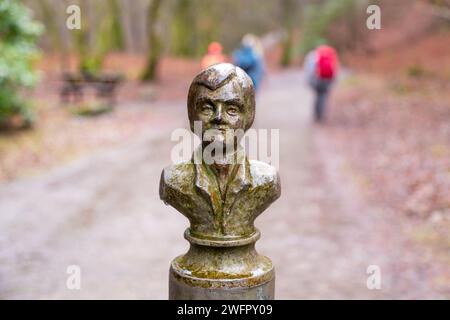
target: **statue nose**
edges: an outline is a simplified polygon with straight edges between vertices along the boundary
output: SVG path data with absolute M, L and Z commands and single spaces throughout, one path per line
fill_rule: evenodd
M 214 117 L 214 121 L 217 122 L 222 122 L 223 118 L 222 111 L 223 110 L 222 105 L 218 105 L 215 111 Z

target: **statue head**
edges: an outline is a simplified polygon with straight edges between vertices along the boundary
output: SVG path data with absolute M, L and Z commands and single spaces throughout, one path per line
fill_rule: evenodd
M 207 130 L 215 131 L 213 141 L 225 141 L 224 134 L 231 129 L 235 130 L 240 129 L 244 131 L 250 128 L 253 122 L 255 114 L 255 94 L 251 78 L 240 68 L 228 63 L 221 63 L 209 67 L 196 76 L 190 85 L 188 96 L 188 113 L 191 130 L 194 131 L 194 121 L 200 121 L 202 124 L 202 133 L 201 140 Z

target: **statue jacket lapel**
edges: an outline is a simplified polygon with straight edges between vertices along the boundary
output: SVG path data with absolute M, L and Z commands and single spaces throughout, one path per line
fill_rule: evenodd
M 245 156 L 245 152 L 241 151 L 238 154 L 237 169 L 231 171 L 232 173 L 226 189 L 226 193 L 225 197 L 222 197 L 217 179 L 211 168 L 203 162 L 201 163 L 195 164 L 195 186 L 200 196 L 210 205 L 212 213 L 214 214 L 215 228 L 223 234 L 224 232 L 224 224 L 227 218 L 232 212 L 234 203 L 238 199 L 241 192 L 250 188 L 252 181 L 250 170 L 250 165 L 248 160 Z

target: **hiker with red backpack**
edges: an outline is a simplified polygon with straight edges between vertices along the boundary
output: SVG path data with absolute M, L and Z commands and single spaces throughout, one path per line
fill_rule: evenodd
M 319 122 L 323 120 L 330 88 L 336 77 L 339 63 L 337 54 L 334 48 L 326 45 L 321 45 L 306 56 L 304 66 L 305 72 L 309 85 L 312 87 L 316 94 L 314 106 L 314 116 L 316 121 Z

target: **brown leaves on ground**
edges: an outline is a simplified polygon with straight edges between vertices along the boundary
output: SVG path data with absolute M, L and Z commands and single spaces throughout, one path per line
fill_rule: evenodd
M 399 46 L 370 56 L 366 54 L 354 55 L 345 58 L 358 73 L 346 78 L 337 88 L 330 112 L 330 128 L 336 135 L 336 141 L 347 152 L 354 163 L 367 177 L 377 200 L 409 215 L 420 217 L 443 216 L 448 218 L 450 214 L 450 46 L 448 31 L 438 31 L 416 39 L 407 45 Z
M 340 152 L 346 155 L 351 169 L 348 173 L 356 177 L 358 185 L 367 191 L 368 198 L 379 206 L 389 209 L 399 217 L 409 217 L 408 222 L 412 222 L 407 229 L 413 239 L 421 246 L 424 253 L 422 259 L 432 268 L 443 269 L 437 273 L 442 277 L 435 279 L 435 286 L 448 288 L 449 278 L 448 274 L 450 239 L 450 153 L 450 93 L 449 70 L 444 67 L 438 75 L 428 72 L 417 74 L 406 71 L 402 73 L 384 74 L 363 74 L 350 76 L 335 88 L 328 116 L 328 121 L 324 127 Z M 427 66 L 421 66 L 425 70 L 429 70 Z
M 379 76 L 353 76 L 339 87 L 332 105 L 328 130 L 333 131 L 336 141 L 349 156 L 352 161 L 367 177 L 376 199 L 388 203 L 396 209 L 413 216 L 428 217 L 434 214 L 450 216 L 450 109 L 448 103 L 450 97 L 448 84 L 430 79 L 409 79 L 405 77 L 385 79 Z M 398 92 L 398 87 L 404 88 Z

